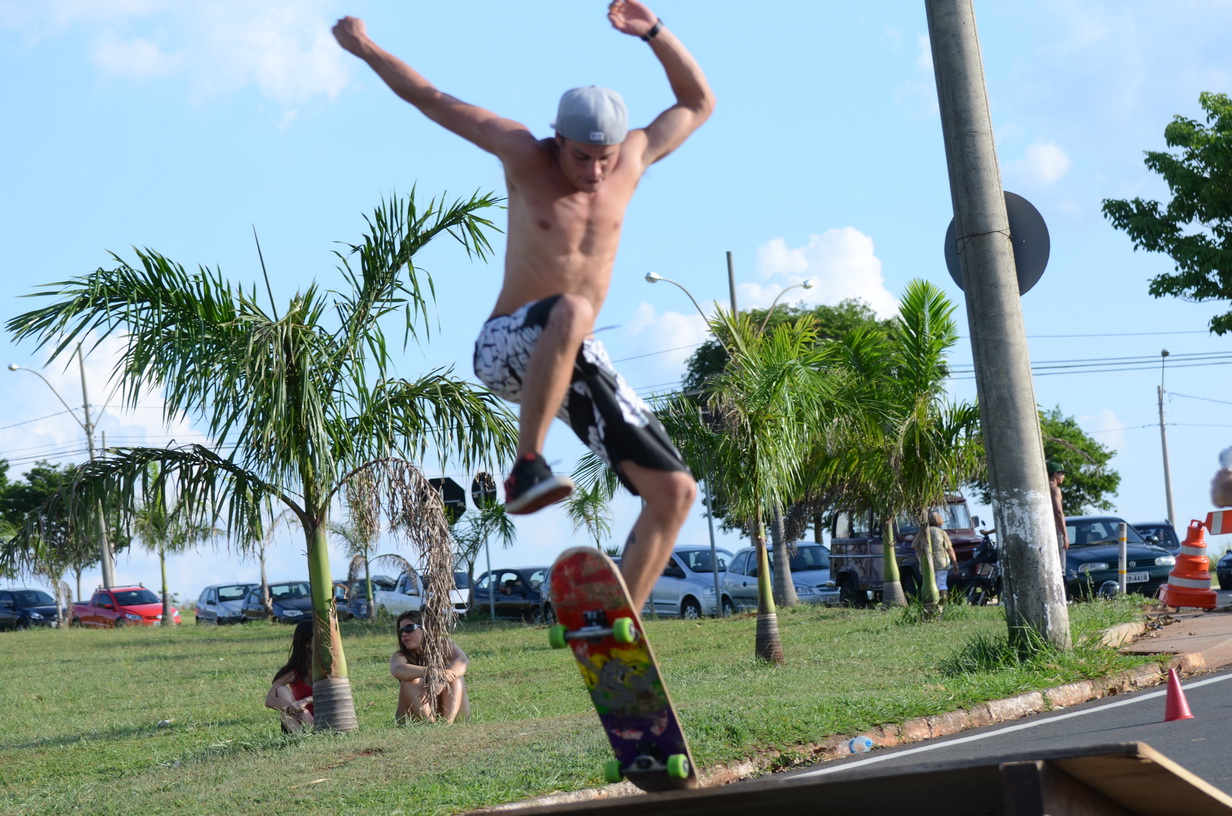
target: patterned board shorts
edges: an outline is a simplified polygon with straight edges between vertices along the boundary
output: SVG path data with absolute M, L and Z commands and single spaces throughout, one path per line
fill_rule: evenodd
M 587 338 L 583 343 L 575 360 L 571 382 L 557 416 L 570 425 L 578 438 L 615 471 L 623 484 L 637 496 L 637 491 L 615 463 L 629 461 L 653 470 L 690 472 L 663 427 L 649 407 L 614 369 L 602 344 L 593 338 Z M 479 380 L 497 395 L 513 403 L 521 402 L 522 381 L 532 353 L 559 295 L 527 304 L 510 315 L 494 317 L 485 323 L 475 344 L 474 369 Z

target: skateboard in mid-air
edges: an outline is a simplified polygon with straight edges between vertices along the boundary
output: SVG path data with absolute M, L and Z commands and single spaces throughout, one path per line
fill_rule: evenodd
M 571 647 L 615 757 L 605 765 L 604 774 L 609 783 L 626 779 L 643 790 L 657 791 L 699 787 L 700 783 L 681 725 L 666 689 L 656 661 L 616 563 L 594 547 L 575 547 L 563 552 L 552 567 L 549 589 L 558 623 L 548 631 L 552 647 Z

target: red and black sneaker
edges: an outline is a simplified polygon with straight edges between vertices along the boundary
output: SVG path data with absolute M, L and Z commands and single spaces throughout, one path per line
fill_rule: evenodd
M 513 515 L 530 514 L 550 504 L 558 502 L 568 497 L 574 488 L 570 477 L 553 474 L 540 454 L 527 453 L 517 461 L 505 482 L 506 498 L 505 509 L 507 513 Z

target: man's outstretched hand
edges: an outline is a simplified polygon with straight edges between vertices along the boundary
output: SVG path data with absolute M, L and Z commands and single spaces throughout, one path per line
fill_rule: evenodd
M 609 7 L 608 16 L 614 28 L 628 35 L 640 37 L 646 35 L 660 19 L 645 5 L 637 0 L 613 0 Z
M 354 17 L 348 16 L 340 19 L 333 28 L 332 32 L 341 47 L 352 54 L 359 56 L 364 43 L 368 41 L 364 20 Z

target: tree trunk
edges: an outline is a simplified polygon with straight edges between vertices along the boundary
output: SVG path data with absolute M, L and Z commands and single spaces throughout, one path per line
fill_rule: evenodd
M 366 619 L 372 620 L 375 616 L 374 599 L 371 577 L 369 560 L 366 554 L 364 559 L 365 569 L 365 578 L 367 601 L 367 614 Z
M 778 605 L 786 607 L 796 606 L 799 602 L 790 568 L 789 544 L 786 540 L 781 505 L 775 505 L 773 513 L 771 529 L 774 553 L 774 599 Z
M 895 549 L 895 530 L 893 517 L 884 519 L 882 526 L 883 556 L 883 579 L 882 604 L 888 607 L 893 606 L 902 607 L 907 605 L 907 600 L 902 587 Z
M 757 658 L 773 664 L 780 664 L 785 660 L 777 623 L 777 613 L 772 594 L 769 567 L 769 563 L 763 526 L 760 512 L 758 512 L 752 530 L 758 561 L 758 613 L 755 646 L 755 653 Z
M 270 595 L 268 582 L 267 578 L 265 554 L 264 547 L 260 552 L 260 570 L 262 606 L 265 620 L 272 621 L 273 615 L 272 599 Z
M 161 547 L 158 552 L 160 562 L 161 582 L 161 587 L 163 603 L 162 612 L 162 624 L 166 626 L 174 625 L 174 621 L 171 614 L 171 606 L 168 588 L 165 551 Z
M 921 578 L 921 584 L 919 590 L 919 597 L 924 609 L 925 619 L 935 618 L 940 612 L 940 594 L 937 587 L 931 552 L 932 542 L 928 541 L 924 553 L 918 555 Z M 929 527 L 921 527 L 920 534 L 928 536 Z
M 325 521 L 304 527 L 308 546 L 308 562 L 314 621 L 313 660 L 313 690 L 315 723 L 317 728 L 344 732 L 358 730 L 358 724 L 348 676 L 348 670 L 339 632 L 330 569 Z

